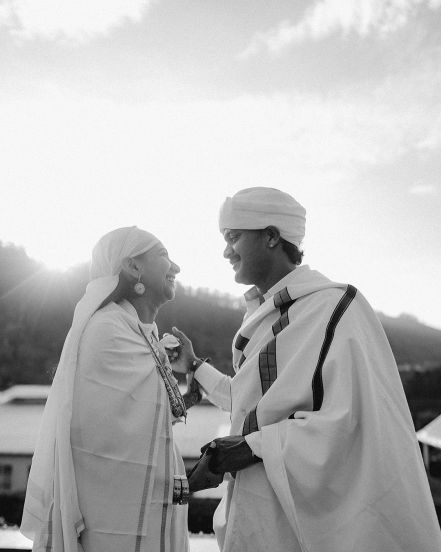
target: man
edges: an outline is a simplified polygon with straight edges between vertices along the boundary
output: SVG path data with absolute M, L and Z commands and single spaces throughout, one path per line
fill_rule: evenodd
M 371 307 L 353 286 L 336 283 L 301 263 L 300 245 L 304 236 L 305 209 L 288 194 L 269 188 L 249 188 L 224 201 L 220 214 L 220 228 L 227 243 L 224 256 L 232 264 L 236 282 L 255 285 L 246 295 L 247 312 L 233 343 L 233 363 L 236 375 L 231 379 L 195 357 L 190 341 L 180 331 L 174 331 L 183 343 L 180 369 L 195 369 L 195 377 L 213 403 L 231 412 L 231 436 L 214 440 L 209 446 L 209 468 L 214 473 L 226 473 L 228 490 L 215 514 L 214 525 L 220 548 L 223 552 L 265 551 L 282 552 L 440 552 L 441 536 L 410 414 L 394 359 L 383 329 Z

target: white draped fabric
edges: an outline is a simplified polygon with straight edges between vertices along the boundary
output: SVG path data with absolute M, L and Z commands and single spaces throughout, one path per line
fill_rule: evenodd
M 132 513 L 137 505 L 135 551 L 146 550 L 146 517 L 150 511 L 149 504 L 160 496 L 163 506 L 165 493 L 163 474 L 159 474 L 159 488 L 143 483 L 155 477 L 154 468 L 142 477 L 140 472 L 164 454 L 170 476 L 174 457 L 180 470 L 179 457 L 175 456 L 169 431 L 170 421 L 169 403 L 163 401 L 163 391 L 160 387 L 151 365 L 143 365 L 147 352 L 135 359 L 130 356 L 133 343 L 141 338 L 130 325 L 124 310 L 116 306 L 115 312 L 108 306 L 92 317 L 117 286 L 122 260 L 126 257 L 135 257 L 153 248 L 159 241 L 154 235 L 134 227 L 118 229 L 103 236 L 93 251 L 90 282 L 83 297 L 76 306 L 72 326 L 67 337 L 44 413 L 30 472 L 21 528 L 23 534 L 34 541 L 34 552 L 93 552 L 121 550 L 118 546 L 112 548 L 107 540 L 101 549 L 98 534 L 105 535 L 109 525 L 105 520 L 107 513 L 114 522 L 118 495 L 107 470 L 118 442 L 122 444 L 112 469 L 121 463 L 121 473 L 130 474 L 128 464 L 132 462 L 136 479 L 125 481 L 126 489 L 124 494 L 119 483 L 119 495 L 128 499 L 127 491 L 139 484 L 146 494 L 140 497 L 132 493 Z M 99 341 L 97 322 L 105 313 L 107 317 L 115 316 L 122 325 L 118 331 L 113 321 L 105 322 L 102 331 L 115 329 L 115 348 L 103 349 L 103 355 L 98 362 Z M 130 534 L 134 527 L 127 522 L 125 512 L 120 508 L 121 519 L 114 529 L 114 533 Z M 142 382 L 148 393 L 149 400 L 140 398 L 135 402 L 128 391 L 136 389 Z M 92 366 L 84 354 L 90 346 L 96 353 L 97 373 L 93 384 Z M 171 550 L 186 550 L 185 546 L 170 548 L 172 544 L 162 539 L 160 546 L 148 549 L 167 552 Z M 90 410 L 81 404 L 82 414 L 78 410 L 79 393 L 74 394 L 74 386 L 88 397 Z M 154 427 L 159 439 L 166 439 L 166 444 L 159 448 L 151 448 L 150 440 L 154 435 Z M 96 449 L 91 445 L 92 435 L 89 428 L 101 422 L 100 432 L 96 433 Z M 168 531 L 175 518 L 165 506 L 163 514 Z M 92 397 L 86 389 L 86 378 L 80 379 L 85 370 L 96 392 Z M 100 503 L 101 511 L 97 512 L 98 503 L 93 501 L 89 491 L 98 499 L 101 492 L 110 500 Z M 106 414 L 105 421 L 95 409 L 95 420 L 87 416 L 100 404 Z M 144 448 L 144 459 L 136 468 L 142 440 Z M 77 374 L 81 341 L 84 364 Z M 87 477 L 94 472 L 96 476 L 93 483 Z M 130 432 L 129 427 L 136 418 L 137 423 Z M 88 444 L 82 452 L 81 442 Z M 97 515 L 103 518 L 97 525 Z M 123 359 L 124 351 L 130 355 Z M 100 461 L 103 470 L 97 469 Z M 167 498 L 171 491 L 167 486 Z M 98 480 L 100 472 L 104 477 Z M 127 430 L 128 436 L 121 434 Z M 85 464 L 86 452 L 89 456 Z M 75 404 L 75 415 L 72 419 Z
M 96 313 L 87 326 L 80 343 L 78 367 L 75 381 L 71 438 L 80 509 L 84 519 L 85 529 L 79 538 L 85 552 L 139 552 L 143 551 L 184 552 L 188 551 L 187 530 L 187 506 L 172 504 L 173 475 L 185 475 L 184 464 L 179 452 L 173 444 L 171 408 L 167 392 L 152 355 L 139 328 L 140 323 L 133 305 L 126 301 L 118 305 L 111 303 Z M 156 325 L 141 324 L 145 336 L 155 342 L 157 335 Z
M 234 341 L 233 359 L 236 376 L 227 378 L 205 363 L 198 369 L 195 376 L 215 404 L 232 412 L 231 434 L 244 434 L 251 449 L 264 461 L 238 472 L 235 479 L 230 479 L 227 492 L 215 514 L 216 535 L 222 552 L 287 552 L 440 552 L 441 535 L 415 433 L 396 365 L 381 324 L 363 296 L 355 290 L 347 303 L 347 286 L 334 283 L 305 265 L 295 270 L 277 284 L 262 299 L 249 293 L 249 309 Z M 340 316 L 332 332 L 330 321 L 339 310 Z

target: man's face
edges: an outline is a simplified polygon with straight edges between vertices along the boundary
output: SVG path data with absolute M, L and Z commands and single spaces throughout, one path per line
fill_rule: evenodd
M 259 286 L 260 282 L 264 282 L 270 267 L 265 234 L 262 230 L 250 230 L 224 229 L 224 238 L 227 244 L 223 255 L 231 264 L 235 273 L 235 281 L 239 283 L 251 285 L 252 284 Z

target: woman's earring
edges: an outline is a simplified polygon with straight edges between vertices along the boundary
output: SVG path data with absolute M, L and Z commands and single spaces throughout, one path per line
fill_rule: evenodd
M 134 291 L 137 295 L 142 296 L 145 292 L 145 288 L 144 284 L 140 281 L 141 279 L 141 274 L 140 276 L 139 274 L 137 283 L 134 286 Z

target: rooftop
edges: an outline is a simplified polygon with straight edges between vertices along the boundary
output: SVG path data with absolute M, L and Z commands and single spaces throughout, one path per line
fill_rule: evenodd
M 33 454 L 44 406 L 50 386 L 21 385 L 15 386 L 0 394 L 0 454 L 7 455 L 22 454 Z M 215 437 L 229 435 L 230 422 L 229 413 L 222 411 L 208 403 L 204 403 L 189 410 L 186 423 L 178 423 L 174 425 L 174 436 L 183 457 L 188 458 L 198 458 L 200 453 L 200 447 Z
M 427 425 L 421 429 L 417 433 L 417 437 L 419 441 L 425 444 L 441 449 L 441 416 L 438 416 Z

